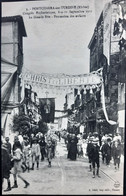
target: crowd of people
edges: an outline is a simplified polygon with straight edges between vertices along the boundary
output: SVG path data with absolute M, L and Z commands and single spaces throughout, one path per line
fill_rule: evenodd
M 36 166 L 37 171 L 39 168 L 40 159 L 42 162 L 46 158 L 48 162 L 48 167 L 51 167 L 51 162 L 52 160 L 55 156 L 56 147 L 57 143 L 56 135 L 49 135 L 51 134 L 43 135 L 43 134 L 39 132 L 36 134 L 31 134 L 31 135 L 30 139 L 27 135 L 19 135 L 14 137 L 14 141 L 12 145 L 9 141 L 9 137 L 6 137 L 4 142 L 2 142 L 2 184 L 4 181 L 4 179 L 7 179 L 7 189 L 3 190 L 5 191 L 9 191 L 13 188 L 18 188 L 17 177 L 21 179 L 24 183 L 25 184 L 24 188 L 26 188 L 31 184 L 23 177 L 22 173 L 28 171 L 26 172 L 30 172 L 30 170 L 34 170 Z M 14 184 L 15 185 L 11 186 L 10 178 L 10 174 L 13 174 Z
M 99 139 L 98 133 L 89 133 L 88 137 L 84 139 L 77 134 L 73 133 L 67 133 L 64 137 L 60 132 L 54 133 L 48 130 L 47 134 L 43 135 L 40 131 L 36 134 L 31 134 L 29 138 L 27 135 L 21 135 L 15 136 L 13 144 L 9 143 L 9 137 L 6 137 L 4 142 L 2 142 L 2 180 L 7 179 L 8 188 L 3 191 L 9 191 L 13 188 L 18 188 L 17 177 L 19 177 L 25 184 L 24 188 L 26 188 L 31 184 L 24 179 L 22 173 L 27 171 L 28 173 L 32 170 L 36 169 L 39 170 L 40 161 L 44 161 L 46 159 L 49 167 L 51 167 L 52 158 L 56 157 L 55 156 L 57 141 L 61 142 L 61 137 L 63 138 L 68 152 L 67 155 L 67 159 L 74 161 L 78 158 L 84 156 L 88 157 L 89 163 L 89 171 L 93 171 L 93 179 L 96 175 L 100 177 L 99 171 L 100 165 L 100 158 L 101 156 L 101 161 L 109 167 L 111 160 L 113 160 L 116 172 L 120 166 L 120 160 L 122 148 L 121 147 L 121 136 L 117 133 L 113 138 L 111 134 L 106 134 L 101 138 L 101 142 Z M 14 184 L 11 188 L 10 174 L 13 174 Z M 83 144 L 86 144 L 86 151 L 84 151 Z
M 113 160 L 115 168 L 115 172 L 116 171 L 119 169 L 120 165 L 120 161 L 122 149 L 121 144 L 121 138 L 119 134 L 117 132 L 113 139 L 111 134 L 105 134 L 102 138 L 101 146 L 100 147 L 98 135 L 93 135 L 93 134 L 89 136 L 87 146 L 87 154 L 89 161 L 89 171 L 93 171 L 93 178 L 95 178 L 95 174 L 99 177 L 100 177 L 99 173 L 100 161 L 100 154 L 102 157 L 102 161 L 104 165 L 105 163 L 107 167 L 110 167 L 110 161 Z M 97 172 L 95 172 L 95 168 L 97 168 Z
M 121 136 L 117 132 L 112 138 L 112 134 L 106 134 L 101 137 L 101 141 L 99 138 L 99 136 L 97 132 L 93 132 L 95 133 L 89 133 L 89 135 L 85 138 L 83 138 L 83 136 L 76 135 L 78 134 L 70 133 L 64 134 L 65 137 L 64 138 L 68 153 L 67 154 L 67 158 L 71 160 L 76 160 L 78 156 L 79 157 L 84 157 L 84 156 L 88 157 L 89 163 L 89 171 L 93 171 L 93 176 L 91 177 L 95 178 L 96 174 L 99 178 L 100 177 L 99 173 L 100 163 L 100 158 L 103 164 L 106 164 L 107 167 L 110 167 L 110 162 L 113 161 L 115 169 L 115 171 L 119 170 L 120 165 L 120 161 L 122 150 L 121 140 Z M 85 147 L 82 146 L 85 144 Z

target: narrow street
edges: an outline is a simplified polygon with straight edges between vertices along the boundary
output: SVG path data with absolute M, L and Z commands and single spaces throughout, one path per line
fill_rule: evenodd
M 126 78 L 126 0 L 96 0 L 66 0 L 52 0 L 10 1 L 1 0 L 1 100 L 1 145 L 2 195 L 123 195 L 124 183 L 125 132 Z M 89 159 L 90 161 L 90 170 L 92 163 L 93 171 L 89 171 Z M 101 161 L 105 158 L 105 164 Z M 79 154 L 76 159 L 76 152 Z M 31 171 L 21 171 L 27 169 Z M 94 169 L 96 164 L 98 168 Z M 56 145 L 56 151 L 54 151 Z
M 48 166 L 47 160 L 40 162 L 40 166 L 39 170 L 35 169 L 36 170 L 30 170 L 30 173 L 26 172 L 22 174 L 30 184 L 30 186 L 26 189 L 22 187 L 24 187 L 24 183 L 18 178 L 18 188 L 13 189 L 9 192 L 5 192 L 3 191 L 3 195 L 16 194 L 25 194 L 23 195 L 30 194 L 36 194 L 47 195 L 45 194 L 55 195 L 59 194 L 60 195 L 79 195 L 77 194 L 87 195 L 94 194 L 92 195 L 99 194 L 111 194 L 118 195 L 122 194 L 123 184 L 122 185 L 123 179 L 123 163 L 121 163 L 120 170 L 116 172 L 114 171 L 114 167 L 112 162 L 110 167 L 105 167 L 107 166 L 101 163 L 100 172 L 101 179 L 96 176 L 97 177 L 93 178 L 92 177 L 92 172 L 89 172 L 88 161 L 89 160 L 85 157 L 77 158 L 77 160 L 75 161 L 71 161 L 67 159 L 67 152 L 66 147 L 63 140 L 60 141 L 62 142 L 58 142 L 56 152 L 56 156 L 52 161 L 52 166 L 50 169 Z M 6 188 L 6 179 L 3 185 L 3 190 Z M 13 186 L 13 177 L 11 174 L 11 183 Z M 117 181 L 119 182 L 116 188 L 115 182 Z

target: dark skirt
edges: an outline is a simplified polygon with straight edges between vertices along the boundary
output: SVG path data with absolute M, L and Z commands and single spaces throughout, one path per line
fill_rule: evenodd
M 72 160 L 76 160 L 77 154 L 77 145 L 73 144 L 71 145 L 70 146 L 69 151 L 68 155 L 69 154 L 68 158 L 70 158 Z
M 5 179 L 9 179 L 10 177 L 10 170 L 6 169 L 8 168 L 3 168 L 2 173 L 2 179 L 5 178 Z
M 120 164 L 120 156 L 119 158 L 115 158 L 114 161 L 114 165 L 119 164 Z
M 4 178 L 8 179 L 10 176 L 11 165 L 11 161 L 10 156 L 7 150 L 3 149 L 2 150 L 2 155 L 1 153 L 2 161 L 2 169 L 1 167 L 2 171 L 2 178 Z

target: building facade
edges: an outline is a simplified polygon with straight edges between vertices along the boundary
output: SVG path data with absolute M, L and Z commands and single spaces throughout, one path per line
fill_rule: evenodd
M 112 1 L 111 3 L 107 3 L 104 8 L 100 16 L 95 28 L 93 35 L 89 44 L 90 54 L 90 71 L 94 71 L 102 67 L 103 69 L 103 76 L 105 96 L 105 103 L 108 116 L 110 120 L 117 122 L 117 126 L 110 125 L 106 120 L 105 116 L 102 111 L 101 105 L 95 109 L 98 111 L 96 117 L 96 122 L 100 122 L 98 121 L 97 116 L 105 122 L 96 123 L 98 128 L 103 130 L 105 126 L 107 129 L 111 129 L 109 131 L 114 134 L 114 131 L 117 131 L 120 125 L 120 115 L 121 113 L 124 119 L 124 115 L 125 109 L 124 111 L 125 99 L 125 84 L 126 79 L 125 70 L 125 54 L 126 32 L 126 18 L 125 20 L 126 12 L 126 5 L 124 1 Z M 124 131 L 120 131 L 121 134 L 123 137 Z M 120 102 L 120 97 L 123 101 L 123 103 Z M 124 120 L 123 121 L 124 126 Z
M 126 18 L 126 7 L 125 2 L 120 0 L 121 1 L 114 1 L 107 3 L 102 11 L 98 20 L 91 39 L 88 46 L 90 50 L 90 72 L 93 72 L 102 69 L 103 87 L 102 85 L 97 88 L 87 89 L 81 89 L 78 94 L 78 89 L 74 89 L 74 104 L 72 104 L 70 108 L 69 103 L 69 99 L 70 95 L 68 93 L 65 98 L 65 109 L 70 109 L 74 111 L 74 120 L 84 126 L 84 132 L 88 135 L 89 132 L 98 132 L 99 136 L 107 133 L 111 133 L 114 137 L 115 132 L 119 131 L 123 140 L 124 136 L 125 112 L 125 93 L 126 71 Z M 102 94 L 104 90 L 104 95 Z
M 1 87 L 1 116 L 3 135 L 8 135 L 8 134 L 10 127 L 11 113 L 15 111 L 18 104 L 20 104 L 21 98 L 21 80 L 19 76 L 22 70 L 23 64 L 23 37 L 27 36 L 24 24 L 23 18 L 20 16 L 11 16 L 9 17 L 3 17 L 1 20 L 1 80 L 2 78 Z

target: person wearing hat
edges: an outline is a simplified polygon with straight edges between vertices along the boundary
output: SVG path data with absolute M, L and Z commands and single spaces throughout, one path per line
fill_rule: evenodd
M 105 148 L 106 150 L 107 138 L 105 141 L 105 138 L 102 142 L 102 145 L 100 151 L 101 149 L 102 157 L 102 163 L 104 163 L 106 159 L 106 152 Z
M 95 164 L 97 166 L 97 170 L 96 174 L 99 178 L 100 177 L 99 172 L 100 163 L 99 158 L 99 152 L 100 148 L 98 144 L 99 142 L 100 141 L 96 138 L 94 138 L 92 142 L 93 144 L 93 146 L 91 150 L 92 163 L 93 171 L 93 178 L 95 178 Z
M 9 153 L 10 155 L 11 153 L 11 143 L 9 141 L 9 137 L 5 137 L 5 139 Z
M 88 141 L 87 148 L 86 150 L 89 161 L 89 171 L 92 171 L 92 150 L 93 146 L 92 141 L 93 141 L 93 137 L 91 137 L 93 136 L 89 137 Z
M 11 158 L 8 151 L 8 147 L 7 143 L 3 143 L 2 146 L 1 154 L 2 164 L 2 184 L 4 182 L 4 178 L 8 180 L 7 181 L 8 186 L 6 190 L 3 191 L 10 191 L 11 189 L 10 177 L 11 163 Z
M 72 134 L 69 142 L 69 156 L 70 160 L 76 160 L 77 158 L 77 147 L 78 139 L 76 135 L 74 134 Z
M 39 159 L 41 154 L 40 151 L 40 146 L 38 142 L 36 137 L 34 137 L 32 143 L 31 149 L 32 159 L 32 170 L 34 170 L 35 161 L 37 164 L 37 169 L 39 169 Z
M 115 133 L 114 139 L 113 137 L 113 141 L 120 140 L 121 143 L 121 136 L 118 131 Z
M 14 139 L 14 143 L 12 149 L 13 153 L 17 147 L 17 142 L 19 144 L 20 141 L 19 140 L 18 136 L 15 136 Z M 20 148 L 22 152 L 22 146 L 20 142 Z
M 109 137 L 107 137 L 107 141 L 104 147 L 105 154 L 106 160 L 106 164 L 109 168 L 110 167 L 111 153 L 111 138 Z
M 41 136 L 40 137 L 40 138 L 38 142 L 40 146 L 41 156 L 41 161 L 44 161 L 44 159 L 46 155 L 45 146 L 46 148 L 45 136 L 43 135 Z
M 112 149 L 112 154 L 114 161 L 115 170 L 116 172 L 118 168 L 119 171 L 120 162 L 121 152 L 121 144 L 120 140 L 117 140 L 113 142 Z

